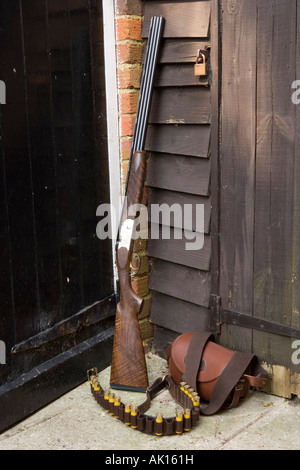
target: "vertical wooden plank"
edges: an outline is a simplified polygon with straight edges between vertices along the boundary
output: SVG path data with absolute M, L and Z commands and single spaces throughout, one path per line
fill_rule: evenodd
M 221 185 L 222 189 L 221 198 L 221 245 L 220 263 L 221 281 L 220 290 L 223 306 L 252 315 L 253 263 L 254 194 L 255 182 L 256 105 L 256 14 L 257 4 L 256 0 L 242 0 L 238 2 L 228 0 L 224 0 L 222 4 L 223 8 L 223 56 L 222 71 L 223 78 L 222 91 L 222 139 L 221 160 L 222 164 Z M 243 351 L 252 351 L 252 332 L 236 327 L 223 325 L 222 330 L 222 342 Z
M 10 348 L 14 345 L 15 323 L 15 315 L 13 301 L 13 283 L 11 259 L 11 248 L 9 219 L 8 196 L 6 166 L 5 143 L 9 136 L 4 141 L 4 129 L 8 130 L 8 126 L 4 127 L 4 117 L 10 116 L 10 109 L 9 104 L 11 95 L 7 93 L 6 105 L 0 105 L 0 218 L 1 222 L 0 229 L 0 304 L 1 308 L 0 313 L 0 340 L 5 342 L 6 348 L 6 365 L 0 365 L 0 386 L 6 382 L 10 369 Z M 1 39 L 0 50 L 1 78 L 7 85 L 10 77 L 10 59 L 7 55 L 7 51 L 13 32 L 11 17 L 18 12 L 18 2 L 10 2 L 8 9 L 3 3 L 0 6 L 0 21 Z M 15 24 L 20 34 L 19 22 L 18 14 Z M 9 32 L 8 24 L 12 26 Z
M 255 237 L 254 266 L 254 316 L 261 315 L 267 317 L 267 311 L 272 316 L 270 308 L 271 264 L 271 246 L 270 242 L 271 214 L 271 167 L 273 143 L 272 138 L 272 101 L 273 91 L 270 82 L 272 75 L 273 56 L 275 52 L 273 41 L 274 29 L 273 18 L 273 6 L 270 1 L 263 2 L 258 1 L 258 10 L 257 40 L 260 45 L 257 52 L 257 59 L 259 66 L 257 72 L 257 147 L 256 170 L 256 188 Z M 253 344 L 254 350 L 258 349 L 264 357 L 263 346 L 265 342 L 265 334 L 253 332 Z
M 101 294 L 102 272 L 100 247 L 101 243 L 96 237 L 95 229 L 96 225 L 95 215 L 97 207 L 100 202 L 98 198 L 98 187 L 101 183 L 102 175 L 98 173 L 97 156 L 95 141 L 96 134 L 95 125 L 96 107 L 92 74 L 94 66 L 94 58 L 92 40 L 92 14 L 90 1 L 82 0 L 79 4 L 81 11 L 80 17 L 75 12 L 71 12 L 71 25 L 74 103 L 74 115 L 78 187 L 78 215 L 80 247 L 84 305 L 89 305 L 98 300 Z
M 22 1 L 15 0 L 5 5 L 7 17 L 4 26 L 3 58 L 2 69 L 5 75 L 4 79 L 9 86 L 9 93 L 3 114 L 3 143 L 5 151 L 5 166 L 7 190 L 7 200 L 10 234 L 10 239 L 14 294 L 14 303 L 16 328 L 14 341 L 20 341 L 31 336 L 39 331 L 39 296 L 36 248 L 36 235 L 34 221 L 34 195 L 31 168 L 32 161 L 29 130 L 29 122 L 27 102 L 28 98 L 26 82 L 27 76 L 24 57 L 24 39 Z
M 292 326 L 299 329 L 300 327 L 300 292 L 299 288 L 300 270 L 300 150 L 300 104 L 295 105 L 295 146 L 294 181 L 294 219 L 293 242 L 293 279 L 292 290 L 293 294 L 292 307 Z M 291 393 L 297 395 L 300 399 L 300 364 L 296 364 L 292 360 L 291 369 Z M 300 0 L 297 0 L 297 21 L 296 25 L 297 29 L 296 40 L 296 79 L 299 79 L 300 75 Z M 294 346 L 295 341 L 292 341 L 292 347 Z M 296 359 L 299 360 L 299 353 Z M 296 350 L 292 348 L 294 354 Z M 299 345 L 296 349 L 299 350 Z
M 48 21 L 47 0 L 35 0 L 31 2 L 23 2 L 23 19 L 27 93 L 27 102 L 30 143 L 32 181 L 34 197 L 34 209 L 38 275 L 40 302 L 39 327 L 41 331 L 52 326 L 61 320 L 61 274 L 57 209 L 57 191 L 55 147 L 52 124 L 52 93 L 49 57 Z
M 219 149 L 220 101 L 220 84 L 222 71 L 220 62 L 221 60 L 219 40 L 220 42 L 220 33 L 219 0 L 211 0 L 211 68 L 212 72 L 211 85 L 211 106 L 212 110 L 211 129 L 211 205 L 212 209 L 211 216 L 211 242 L 212 246 L 211 267 L 211 283 L 212 294 L 219 295 L 220 269 L 219 219 L 220 201 L 220 174 Z
M 260 67 L 258 73 L 258 106 L 257 110 L 258 124 L 257 149 L 256 194 L 255 247 L 254 268 L 254 308 L 255 316 L 283 324 L 292 325 L 293 236 L 294 165 L 295 149 L 295 112 L 291 97 L 291 91 L 286 83 L 292 84 L 295 79 L 295 33 L 296 3 L 292 0 L 281 2 L 277 0 L 270 0 L 266 2 L 258 1 L 258 60 Z M 291 358 L 290 340 L 283 337 L 254 332 L 253 337 L 253 345 L 256 352 L 264 357 L 267 363 L 290 368 Z M 290 384 L 286 380 L 273 393 L 289 396 Z
M 59 247 L 61 262 L 61 283 L 62 287 L 61 314 L 63 318 L 70 316 L 81 308 L 82 304 L 79 255 L 78 240 L 76 229 L 76 210 L 78 206 L 76 184 L 76 161 L 74 139 L 73 116 L 72 75 L 72 67 L 70 37 L 69 4 L 68 0 L 61 0 L 58 12 L 56 0 L 48 0 L 48 39 L 50 55 L 51 89 L 51 115 L 53 132 L 54 150 L 56 161 L 57 210 L 59 234 Z
M 74 116 L 74 98 L 71 23 L 70 2 L 66 0 L 61 1 L 62 13 L 60 19 L 61 24 L 59 41 L 57 41 L 57 17 L 55 13 L 55 2 L 48 0 L 49 18 L 49 31 L 52 62 L 52 79 L 55 135 L 58 160 L 57 176 L 59 192 L 61 219 L 61 242 L 62 276 L 63 297 L 62 308 L 64 318 L 68 317 L 81 309 L 83 305 L 83 297 L 82 278 L 78 215 L 79 202 L 78 195 L 78 168 L 76 150 Z
M 1 364 L 0 369 L 0 386 L 5 383 L 9 373 L 10 361 L 10 350 L 14 344 L 15 313 L 13 303 L 13 281 L 11 269 L 10 231 L 9 226 L 7 200 L 7 190 L 5 164 L 5 156 L 3 142 L 3 106 L 0 104 L 0 218 L 1 222 L 0 233 L 0 278 L 1 282 L 0 297 L 1 312 L 0 319 L 0 341 L 4 341 L 6 348 L 6 364 Z M 0 57 L 3 55 L 0 49 Z

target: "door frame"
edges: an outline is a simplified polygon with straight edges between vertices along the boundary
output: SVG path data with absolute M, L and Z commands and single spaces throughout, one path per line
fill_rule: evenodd
M 114 214 L 119 214 L 121 206 L 121 172 L 120 163 L 121 159 L 120 154 L 119 135 L 118 100 L 117 71 L 116 42 L 114 0 L 102 0 L 104 36 L 104 46 L 105 68 L 107 121 L 108 137 L 109 135 L 108 144 L 109 174 L 110 178 L 110 205 L 114 208 Z M 114 269 L 114 279 L 115 293 L 117 293 L 117 283 L 118 275 L 116 266 L 115 247 L 118 231 L 118 225 L 119 221 L 114 217 L 111 218 L 112 225 L 111 229 L 112 237 L 112 249 Z

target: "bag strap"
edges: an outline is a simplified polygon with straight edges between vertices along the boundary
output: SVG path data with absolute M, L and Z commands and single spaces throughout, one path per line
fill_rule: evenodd
M 245 386 L 245 381 L 247 381 L 246 386 L 251 386 L 262 387 L 266 382 L 266 374 L 264 370 L 260 365 L 258 361 L 257 356 L 239 352 L 235 353 L 219 377 L 214 388 L 209 404 L 205 407 L 201 406 L 200 410 L 201 414 L 208 416 L 216 413 L 223 407 L 226 400 L 232 391 L 234 391 L 232 402 L 225 408 L 230 408 L 237 405 Z M 203 352 L 208 341 L 214 341 L 214 334 L 198 331 L 194 333 L 188 349 L 185 361 L 186 367 L 183 380 L 190 384 L 197 391 L 197 379 L 202 359 Z M 245 371 L 250 367 L 253 375 L 246 375 Z
M 209 340 L 215 342 L 214 334 L 202 331 L 198 331 L 194 333 L 189 345 L 185 361 L 186 363 L 186 367 L 183 378 L 182 380 L 188 383 L 195 390 L 197 390 L 197 378 L 201 364 L 203 353 L 206 345 Z

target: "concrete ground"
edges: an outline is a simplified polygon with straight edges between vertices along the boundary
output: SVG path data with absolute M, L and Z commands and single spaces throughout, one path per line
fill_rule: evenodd
M 191 432 L 180 436 L 160 437 L 148 436 L 128 427 L 104 412 L 91 395 L 89 383 L 86 382 L 54 402 L 0 435 L 0 450 L 135 450 L 169 450 L 173 451 L 206 450 L 298 450 L 300 446 L 300 407 L 299 400 L 291 401 L 257 392 L 251 392 L 248 398 L 241 403 L 238 408 L 220 413 L 211 417 L 200 417 L 199 423 Z M 162 411 L 166 417 L 175 415 L 175 404 L 167 391 L 163 391 L 154 401 L 149 412 L 154 415 L 157 411 Z M 167 372 L 166 361 L 150 353 L 146 356 L 150 383 Z M 124 403 L 130 401 L 138 405 L 144 401 L 145 394 L 122 392 L 121 397 Z M 103 388 L 107 388 L 109 383 L 110 368 L 99 373 L 99 380 Z

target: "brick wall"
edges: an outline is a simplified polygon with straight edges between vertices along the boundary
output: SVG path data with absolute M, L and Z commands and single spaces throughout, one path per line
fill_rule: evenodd
M 144 50 L 144 42 L 141 37 L 144 3 L 142 0 L 115 0 L 116 43 L 117 55 L 117 71 L 118 87 L 119 119 L 120 147 L 121 162 L 122 188 L 124 188 L 126 177 L 138 102 L 141 76 L 142 72 L 142 61 Z M 132 287 L 137 294 L 144 299 L 144 305 L 140 317 L 141 332 L 145 347 L 149 349 L 152 343 L 153 329 L 149 319 L 151 304 L 151 296 L 148 285 L 149 262 L 146 251 L 147 245 L 146 240 L 139 239 L 135 242 L 134 251 L 140 255 L 141 259 L 141 268 L 139 274 L 132 278 Z M 145 192 L 143 203 L 147 203 L 147 193 Z

